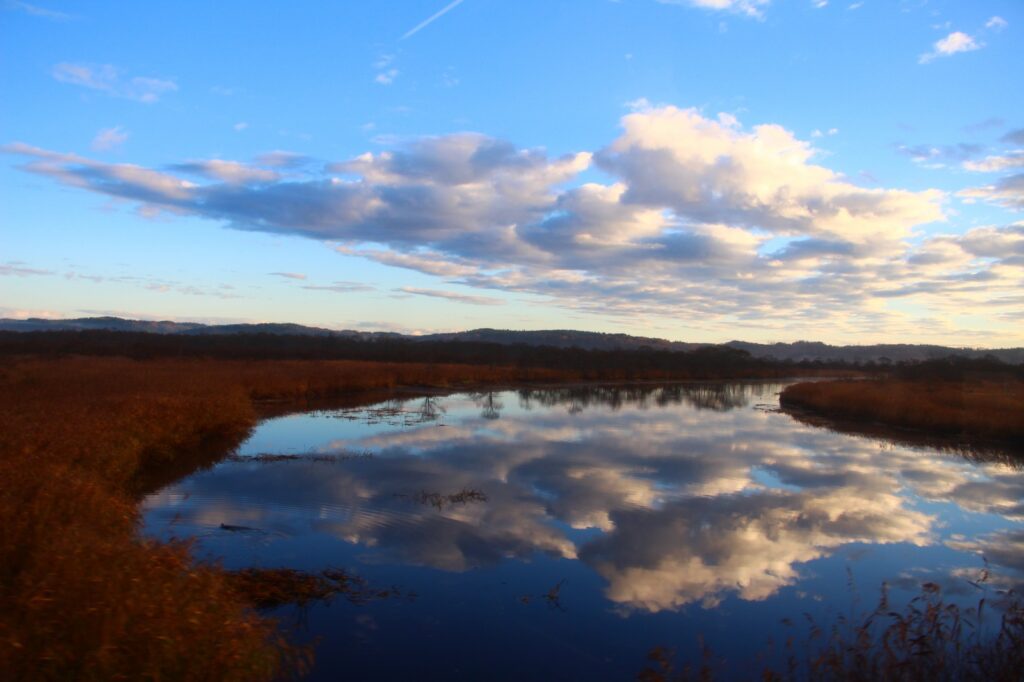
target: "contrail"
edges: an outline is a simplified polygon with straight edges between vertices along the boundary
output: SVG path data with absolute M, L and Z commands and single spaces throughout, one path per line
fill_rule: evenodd
M 455 0 L 410 30 L 402 36 L 400 40 L 405 40 L 418 32 L 434 21 L 442 16 L 462 3 L 465 0 Z

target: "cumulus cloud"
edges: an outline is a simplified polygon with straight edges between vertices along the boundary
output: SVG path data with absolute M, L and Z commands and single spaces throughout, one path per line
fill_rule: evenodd
M 865 189 L 853 185 L 829 169 L 813 163 L 814 149 L 779 125 L 760 125 L 746 133 L 730 122 L 705 118 L 695 110 L 666 107 L 648 112 L 630 114 L 623 119 L 624 134 L 595 157 L 599 165 L 623 178 L 628 186 L 622 203 L 672 208 L 677 215 L 702 223 L 721 223 L 788 234 L 817 234 L 859 240 L 881 235 L 902 236 L 911 226 L 940 219 L 939 193 Z
M 937 58 L 951 56 L 955 54 L 977 50 L 984 47 L 984 43 L 979 42 L 973 37 L 965 33 L 958 31 L 954 31 L 943 38 L 935 42 L 931 51 L 920 55 L 918 62 L 925 65 Z
M 63 62 L 54 66 L 51 73 L 57 81 L 105 93 L 111 96 L 133 100 L 145 103 L 155 103 L 162 95 L 178 90 L 177 84 L 173 79 L 135 76 L 127 77 L 117 68 L 109 64 L 101 65 L 80 64 Z
M 944 220 L 943 192 L 860 186 L 821 163 L 816 148 L 779 125 L 744 126 L 732 115 L 708 117 L 693 109 L 649 105 L 622 118 L 622 132 L 605 147 L 555 156 L 475 132 L 414 138 L 387 149 L 313 167 L 307 158 L 275 151 L 250 163 L 217 159 L 184 162 L 156 170 L 129 164 L 114 164 L 14 143 L 5 151 L 29 157 L 22 168 L 72 186 L 137 203 L 147 213 L 163 211 L 201 216 L 237 229 L 293 234 L 328 241 L 340 252 L 446 279 L 450 284 L 540 296 L 554 304 L 603 315 L 687 317 L 707 330 L 733 334 L 743 324 L 782 329 L 798 325 L 825 325 L 833 334 L 848 329 L 851 334 L 950 333 L 945 323 L 928 324 L 887 309 L 884 302 L 902 297 L 923 297 L 946 314 L 945 292 L 986 310 L 980 282 L 996 289 L 1016 280 L 1009 263 L 970 256 L 954 241 L 943 246 L 914 240 L 917 227 Z M 1007 180 L 961 192 L 962 198 L 1020 202 L 1020 188 Z M 581 183 L 580 174 L 595 167 L 608 179 Z M 935 260 L 940 250 L 960 250 L 960 259 Z M 303 166 L 301 175 L 285 172 Z

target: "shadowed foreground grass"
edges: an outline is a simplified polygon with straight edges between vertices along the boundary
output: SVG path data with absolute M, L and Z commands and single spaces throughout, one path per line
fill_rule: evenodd
M 193 562 L 187 543 L 162 543 L 138 538 L 137 485 L 147 470 L 161 468 L 187 453 L 214 444 L 228 448 L 245 437 L 258 418 L 254 401 L 311 399 L 396 386 L 447 386 L 577 378 L 563 372 L 478 366 L 400 364 L 336 361 L 232 361 L 71 357 L 60 359 L 4 359 L 0 365 L 0 664 L 6 680 L 49 679 L 103 680 L 136 679 L 268 680 L 302 673 L 311 662 L 310 651 L 293 647 L 280 637 L 273 622 L 255 613 L 254 602 L 273 602 L 278 596 L 259 591 L 258 582 Z M 301 576 L 281 574 L 277 584 L 302 582 Z M 323 582 L 308 585 L 312 596 Z
M 959 438 L 966 441 L 1024 443 L 1024 381 L 1018 379 L 963 381 L 952 380 L 887 378 L 876 380 L 846 381 L 842 380 L 795 384 L 784 389 L 780 396 L 782 407 L 804 409 L 827 417 L 861 423 L 872 422 L 894 427 L 918 430 L 929 435 Z

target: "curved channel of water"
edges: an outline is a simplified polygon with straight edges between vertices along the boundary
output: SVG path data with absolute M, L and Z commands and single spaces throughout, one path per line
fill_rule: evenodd
M 314 679 L 633 679 L 653 646 L 668 645 L 692 660 L 699 656 L 698 635 L 741 676 L 755 651 L 778 656 L 767 642 L 787 634 L 779 620 L 807 614 L 822 623 L 874 606 L 882 582 L 890 584 L 892 601 L 907 600 L 926 580 L 942 585 L 948 598 L 977 602 L 978 590 L 969 583 L 988 559 L 994 588 L 1024 581 L 1024 472 L 1005 463 L 973 461 L 934 449 L 908 447 L 804 425 L 777 411 L 779 383 L 508 391 L 396 400 L 362 408 L 307 413 L 264 421 L 233 456 L 145 498 L 145 533 L 160 537 L 196 537 L 199 553 L 230 567 L 284 566 L 315 571 L 334 566 L 359 576 L 386 596 L 277 610 L 285 626 L 298 628 L 299 637 L 319 641 Z

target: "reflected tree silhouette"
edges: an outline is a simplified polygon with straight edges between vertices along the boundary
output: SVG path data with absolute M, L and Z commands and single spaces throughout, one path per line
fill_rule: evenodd
M 500 418 L 500 411 L 504 406 L 500 399 L 496 398 L 493 390 L 488 392 L 474 393 L 471 396 L 477 406 L 482 408 L 481 415 L 483 418 L 492 420 Z
M 426 396 L 423 399 L 418 410 L 418 413 L 422 421 L 437 421 L 442 415 L 446 413 L 446 409 L 441 402 L 440 398 L 432 396 Z

